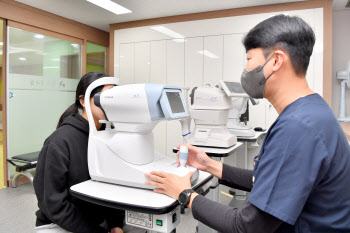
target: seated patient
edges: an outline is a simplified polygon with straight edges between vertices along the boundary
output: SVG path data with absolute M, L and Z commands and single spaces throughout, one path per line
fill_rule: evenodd
M 64 112 L 60 118 L 56 130 L 46 139 L 39 156 L 34 181 L 34 187 L 38 202 L 39 209 L 36 213 L 37 218 L 36 223 L 36 231 L 44 233 L 49 232 L 65 232 L 88 233 L 102 232 L 123 233 L 124 211 L 112 209 L 96 205 L 77 199 L 70 194 L 70 187 L 74 185 L 90 179 L 88 168 L 87 157 L 89 130 L 88 120 L 84 102 L 84 95 L 89 85 L 94 81 L 108 75 L 98 72 L 91 72 L 82 77 L 77 87 L 75 102 Z M 93 97 L 96 93 L 106 90 L 115 85 L 106 85 L 95 88 L 92 92 L 90 101 L 91 109 L 95 122 L 96 127 L 99 131 L 102 127 L 98 120 L 106 120 L 103 112 L 94 104 Z M 78 109 L 82 109 L 82 114 L 78 114 Z

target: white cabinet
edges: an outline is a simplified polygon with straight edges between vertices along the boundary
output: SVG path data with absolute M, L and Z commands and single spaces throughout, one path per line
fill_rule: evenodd
M 120 55 L 119 59 L 120 63 L 119 72 L 120 70 L 120 77 L 119 75 L 121 85 L 135 83 L 134 68 L 134 62 L 135 60 L 134 55 L 134 51 L 135 47 L 134 43 L 129 43 L 131 44 L 120 44 Z
M 269 101 L 265 99 L 266 116 L 266 128 L 269 128 L 274 122 L 278 117 L 278 114 L 276 110 L 273 106 Z
M 204 50 L 200 51 L 204 56 L 204 79 L 203 83 L 204 85 L 209 84 L 212 86 L 214 86 L 218 84 L 218 80 L 222 79 L 223 69 L 223 35 L 218 35 L 220 36 L 208 36 L 204 37 Z
M 172 85 L 182 87 L 184 87 L 185 82 L 184 78 L 185 78 L 184 58 L 185 54 L 185 46 L 183 42 L 178 42 L 178 40 L 167 40 L 167 85 Z M 183 140 L 180 122 L 177 120 L 172 121 L 167 121 L 167 156 L 177 156 L 172 152 L 172 148 L 181 144 L 183 144 Z
M 267 128 L 266 123 L 266 108 L 265 99 L 260 99 L 258 105 L 252 105 L 251 101 L 250 103 L 249 101 L 249 120 L 248 125 L 254 128 L 257 127 L 261 127 L 264 129 L 265 129 Z
M 147 82 L 188 87 L 201 86 L 206 84 L 217 85 L 220 79 L 231 81 L 240 82 L 240 78 L 246 63 L 245 49 L 242 43 L 242 38 L 250 29 L 263 20 L 277 14 L 284 13 L 291 15 L 296 15 L 308 22 L 315 32 L 316 42 L 307 74 L 307 80 L 311 88 L 321 95 L 323 88 L 323 11 L 322 8 L 293 11 L 257 14 L 192 21 L 166 24 L 162 26 L 184 36 L 184 40 L 173 40 L 170 36 L 152 29 L 148 26 L 135 28 L 115 30 L 115 65 L 116 75 L 119 75 L 121 84 Z M 160 122 L 154 130 L 156 150 L 164 154 L 173 155 L 172 147 L 182 143 L 180 122 L 176 121 Z M 250 120 L 248 124 L 253 127 L 269 128 L 278 116 L 277 112 L 266 99 L 260 100 L 260 104 L 255 106 L 249 105 Z
M 193 38 L 186 38 L 185 43 L 185 55 L 184 59 L 185 65 L 185 87 L 189 87 L 200 86 L 203 84 L 203 66 L 204 58 L 203 54 L 199 53 L 199 51 L 203 51 L 204 50 L 203 45 L 203 37 L 195 37 Z
M 151 41 L 151 55 L 150 74 L 150 83 L 166 84 L 166 40 L 161 40 L 163 41 Z
M 162 84 L 166 84 L 166 41 L 162 40 L 163 41 L 151 41 L 150 44 L 150 83 Z M 156 126 L 153 131 L 154 132 L 155 150 L 164 155 L 167 153 L 167 122 L 163 121 Z
M 223 59 L 223 80 L 227 81 L 236 82 L 240 82 L 241 75 L 243 70 L 242 71 L 242 67 L 244 67 L 245 61 L 244 63 L 245 57 L 245 49 L 242 43 L 241 42 L 243 35 L 244 34 L 233 34 L 229 35 L 224 35 L 223 54 L 224 52 Z
M 176 40 L 167 40 L 167 55 L 166 59 L 167 67 L 167 84 L 170 85 L 174 85 L 178 86 L 183 87 L 185 83 L 184 79 L 185 73 L 184 68 L 185 64 L 184 60 L 185 52 L 185 46 L 183 42 L 176 42 Z
M 135 43 L 135 83 L 148 83 L 150 79 L 150 42 L 138 42 L 140 43 Z

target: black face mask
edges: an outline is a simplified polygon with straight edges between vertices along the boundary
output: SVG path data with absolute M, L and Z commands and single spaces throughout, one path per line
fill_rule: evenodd
M 264 98 L 264 93 L 266 81 L 269 79 L 274 72 L 273 72 L 266 78 L 265 79 L 264 71 L 263 69 L 266 64 L 271 58 L 275 53 L 273 53 L 266 61 L 262 66 L 260 65 L 248 72 L 245 68 L 243 72 L 242 71 L 241 80 L 241 84 L 244 90 L 249 96 L 253 98 L 260 99 Z

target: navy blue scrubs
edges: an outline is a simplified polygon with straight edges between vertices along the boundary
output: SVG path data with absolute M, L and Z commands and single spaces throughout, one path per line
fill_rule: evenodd
M 327 103 L 317 93 L 299 99 L 287 106 L 268 131 L 259 155 L 254 158 L 254 185 L 248 200 L 252 204 L 263 211 L 272 215 L 284 222 L 277 232 L 350 232 L 350 146 L 339 123 Z

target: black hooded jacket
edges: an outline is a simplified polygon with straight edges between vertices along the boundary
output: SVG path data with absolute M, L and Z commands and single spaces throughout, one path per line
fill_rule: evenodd
M 70 194 L 70 187 L 79 183 L 90 179 L 87 160 L 87 154 L 89 130 L 88 121 L 78 114 L 66 117 L 61 125 L 52 135 L 47 138 L 41 151 L 39 156 L 34 179 L 34 187 L 38 202 L 39 209 L 36 213 L 37 219 L 36 226 L 39 226 L 54 223 L 67 231 L 79 233 L 108 232 L 111 228 L 118 227 L 122 228 L 124 217 L 124 211 L 112 209 L 96 205 L 77 199 Z M 106 220 L 109 229 L 104 229 L 99 225 Z

